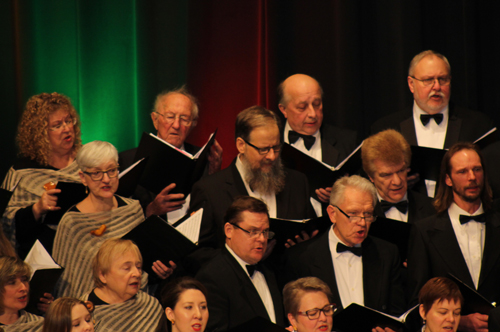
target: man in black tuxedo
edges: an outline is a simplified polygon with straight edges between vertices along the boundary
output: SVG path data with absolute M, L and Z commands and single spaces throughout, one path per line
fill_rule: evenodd
M 363 168 L 372 182 L 376 186 L 378 199 L 373 213 L 377 216 L 407 222 L 412 224 L 421 219 L 434 215 L 436 212 L 429 197 L 407 189 L 407 175 L 411 161 L 411 150 L 410 146 L 403 136 L 397 130 L 389 129 L 371 136 L 364 141 L 362 148 L 362 154 Z
M 294 280 L 301 277 L 310 276 L 315 276 L 326 282 L 332 290 L 334 303 L 340 308 L 344 308 L 354 302 L 389 314 L 400 315 L 406 310 L 406 304 L 400 278 L 400 261 L 397 247 L 383 240 L 367 235 L 371 225 L 376 218 L 373 214 L 375 204 L 377 200 L 376 188 L 368 180 L 356 175 L 340 178 L 333 186 L 329 205 L 327 210 L 333 225 L 330 231 L 310 240 L 291 247 L 285 255 L 285 272 L 288 280 Z
M 390 128 L 395 129 L 401 132 L 410 145 L 415 145 L 441 149 L 446 149 L 460 141 L 473 142 L 494 127 L 493 123 L 485 114 L 457 107 L 449 103 L 451 91 L 451 70 L 450 65 L 446 57 L 431 50 L 427 50 L 416 55 L 411 61 L 407 79 L 409 88 L 414 97 L 413 106 L 404 111 L 389 115 L 375 122 L 371 128 L 372 134 Z M 426 183 L 429 196 L 434 197 L 435 181 Z
M 408 263 L 409 286 L 411 303 L 416 303 L 419 290 L 431 277 L 444 276 L 450 273 L 478 292 L 490 302 L 497 302 L 500 298 L 500 247 L 498 243 L 500 236 L 500 214 L 491 210 L 491 190 L 487 181 L 483 166 L 483 159 L 477 146 L 469 143 L 458 143 L 449 149 L 442 161 L 438 190 L 434 204 L 438 214 L 417 222 L 414 226 L 410 241 Z M 488 316 L 476 313 L 461 317 L 459 331 L 486 331 Z
M 310 202 L 309 196 L 308 181 L 304 174 L 282 167 L 279 153 L 281 148 L 279 127 L 280 121 L 276 114 L 271 111 L 259 106 L 253 106 L 237 114 L 235 128 L 236 146 L 239 152 L 238 156 L 229 167 L 199 181 L 192 187 L 190 211 L 194 211 L 204 207 L 200 236 L 200 246 L 216 248 L 220 247 L 225 243 L 223 217 L 225 212 L 237 196 L 244 195 L 252 196 L 263 200 L 269 208 L 271 218 L 300 219 L 313 218 L 315 214 Z
M 283 140 L 308 155 L 335 167 L 348 156 L 356 147 L 356 132 L 348 129 L 341 128 L 323 123 L 323 108 L 322 99 L 323 91 L 319 83 L 312 77 L 302 74 L 296 74 L 289 77 L 278 86 L 279 99 L 279 108 L 287 120 L 283 132 Z M 331 187 L 327 188 L 316 188 L 316 194 L 320 201 L 328 203 Z
M 269 217 L 267 207 L 265 203 L 255 198 L 247 196 L 243 196 L 236 199 L 229 208 L 224 217 L 225 247 L 195 276 L 206 287 L 208 292 L 207 301 L 210 307 L 210 315 L 207 327 L 208 330 L 226 331 L 255 317 L 260 316 L 284 327 L 284 316 L 280 291 L 277 285 L 273 272 L 261 263 L 262 259 L 267 248 L 268 239 L 274 235 L 269 229 Z
M 172 145 L 193 155 L 197 153 L 200 148 L 186 142 L 185 141 L 197 123 L 199 115 L 199 110 L 196 98 L 188 92 L 184 86 L 175 90 L 161 92 L 156 98 L 154 106 L 154 110 L 151 114 L 151 118 L 156 129 L 158 137 Z M 167 219 L 171 222 L 173 222 L 185 214 L 189 205 L 185 202 L 183 194 L 170 194 L 170 192 L 175 186 L 175 184 L 169 184 L 162 192 L 157 195 L 140 186 L 133 197 L 138 199 L 143 207 L 146 217 L 153 215 L 168 215 Z M 222 162 L 222 148 L 216 140 L 209 155 L 209 167 L 208 174 L 212 174 L 219 170 Z M 119 153 L 119 163 L 122 170 L 133 164 L 137 148 L 135 148 Z

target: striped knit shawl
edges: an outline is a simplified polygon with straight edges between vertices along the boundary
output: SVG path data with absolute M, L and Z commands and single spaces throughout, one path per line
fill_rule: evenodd
M 45 190 L 42 186 L 51 181 L 56 182 L 60 181 L 76 183 L 81 183 L 78 173 L 79 169 L 77 162 L 73 162 L 68 166 L 60 170 L 56 170 L 43 168 L 27 168 L 16 170 L 11 167 L 6 176 L 2 184 L 2 188 L 10 191 L 17 185 L 6 209 L 3 216 L 4 231 L 9 240 L 15 244 L 15 215 L 18 210 L 34 204 L 40 199 Z
M 53 247 L 53 259 L 65 269 L 56 287 L 56 297 L 67 296 L 77 298 L 90 291 L 95 287 L 92 275 L 92 261 L 104 241 L 113 238 L 120 238 L 145 220 L 142 209 L 138 201 L 126 198 L 122 198 L 126 205 L 117 208 L 109 212 L 85 213 L 70 211 L 63 216 L 58 226 Z M 106 232 L 101 236 L 94 236 L 90 232 L 99 228 L 103 224 L 107 225 Z M 142 285 L 147 284 L 147 274 L 143 273 Z
M 21 309 L 19 319 L 15 323 L 8 325 L 2 326 L 5 332 L 35 332 L 42 331 L 44 321 L 43 317 L 38 316 L 27 312 Z
M 139 290 L 137 295 L 129 300 L 119 304 L 114 304 L 96 305 L 93 316 L 96 321 L 95 332 L 130 332 L 134 331 L 141 332 L 154 332 L 163 313 L 163 309 L 157 299 Z M 82 299 L 87 300 L 89 294 L 86 294 Z

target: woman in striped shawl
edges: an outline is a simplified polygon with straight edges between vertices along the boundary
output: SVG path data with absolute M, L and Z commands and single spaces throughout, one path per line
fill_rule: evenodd
M 67 97 L 55 92 L 36 95 L 28 100 L 20 121 L 16 140 L 19 148 L 20 157 L 9 170 L 1 188 L 14 192 L 3 215 L 2 221 L 6 235 L 17 250 L 21 258 L 26 256 L 37 237 L 50 253 L 57 225 L 45 224 L 45 216 L 59 209 L 57 205 L 57 196 L 59 189 L 44 189 L 47 183 L 61 181 L 79 183 L 78 168 L 74 161 L 77 150 L 81 147 L 80 130 L 80 122 L 76 111 Z
M 0 258 L 0 330 L 11 332 L 41 331 L 43 324 L 43 318 L 24 311 L 28 302 L 29 288 L 29 280 L 31 273 L 30 267 L 19 258 L 5 256 Z
M 96 254 L 101 244 L 107 239 L 120 238 L 139 224 L 144 220 L 142 209 L 138 201 L 115 195 L 118 185 L 118 154 L 116 149 L 111 143 L 100 141 L 94 141 L 84 145 L 77 154 L 76 160 L 80 168 L 79 175 L 83 184 L 88 187 L 89 194 L 85 199 L 68 210 L 59 223 L 54 243 L 53 256 L 56 262 L 65 268 L 56 288 L 56 297 L 79 297 L 93 288 L 91 265 L 92 259 Z M 148 282 L 145 275 L 144 285 Z
M 139 331 L 143 332 L 154 331 L 163 313 L 162 307 L 156 298 L 150 296 L 139 289 L 142 271 L 142 257 L 138 248 L 131 240 L 117 239 L 110 239 L 103 243 L 92 263 L 93 277 L 96 288 L 81 299 L 90 301 L 95 304 L 94 317 L 96 321 L 95 330 L 101 332 Z

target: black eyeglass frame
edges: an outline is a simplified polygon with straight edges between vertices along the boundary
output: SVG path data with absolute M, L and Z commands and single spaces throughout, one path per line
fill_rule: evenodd
M 243 231 L 250 235 L 251 238 L 256 238 L 260 236 L 261 233 L 264 237 L 265 238 L 269 240 L 273 238 L 275 234 L 275 233 L 271 231 L 268 229 L 263 231 L 259 231 L 257 232 L 256 230 L 250 231 L 247 230 L 234 223 L 230 223 L 230 224 Z M 267 232 L 267 237 L 266 235 Z
M 335 207 L 343 214 L 353 223 L 356 223 L 360 221 L 363 219 L 368 223 L 372 223 L 376 221 L 377 217 L 375 215 L 363 217 L 357 216 L 351 216 L 349 215 L 337 206 L 335 205 L 331 205 Z M 367 220 L 367 218 L 373 218 L 373 220 Z
M 423 83 L 425 87 L 426 86 L 433 86 L 437 80 L 441 86 L 447 86 L 451 84 L 451 76 L 443 77 L 438 77 L 426 79 L 419 79 L 413 76 L 409 75 L 410 77 Z M 444 82 L 441 81 L 445 80 L 444 81 Z M 432 83 L 431 81 L 432 79 Z
M 279 153 L 282 147 L 282 145 L 281 143 L 272 147 L 260 148 L 256 146 L 244 139 L 243 140 L 244 142 L 250 146 L 257 150 L 260 155 L 266 155 L 270 152 L 271 148 L 274 152 L 275 153 Z
M 304 312 L 300 311 L 297 313 L 308 317 L 309 320 L 314 320 L 319 319 L 322 311 L 325 316 L 332 316 L 337 309 L 336 304 L 329 304 L 320 309 L 316 308 L 310 309 Z M 328 313 L 325 311 L 330 311 L 332 312 Z M 310 312 L 313 311 L 313 313 Z
M 111 178 L 115 178 L 119 176 L 119 174 L 120 168 L 118 164 L 117 166 L 103 171 L 99 171 L 93 172 L 82 171 L 83 173 L 88 175 L 93 181 L 100 181 L 103 179 L 105 172 L 111 180 Z M 111 176 L 108 172 L 113 171 L 117 170 L 115 171 L 117 171 L 116 175 Z M 95 178 L 94 175 L 96 174 L 100 174 L 100 176 L 99 178 Z

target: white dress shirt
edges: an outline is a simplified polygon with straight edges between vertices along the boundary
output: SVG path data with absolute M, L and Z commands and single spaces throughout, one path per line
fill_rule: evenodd
M 277 213 L 276 194 L 266 194 L 255 191 L 252 190 L 246 180 L 246 176 L 247 172 L 245 167 L 240 159 L 240 155 L 239 154 L 236 161 L 236 165 L 238 172 L 239 172 L 249 196 L 254 197 L 261 200 L 267 204 L 269 211 L 269 218 L 277 218 Z
M 434 119 L 430 119 L 429 123 L 425 127 L 420 120 L 420 115 L 427 114 L 414 101 L 413 112 L 416 136 L 418 145 L 431 148 L 443 149 L 445 141 L 449 116 L 449 111 L 448 104 L 440 113 L 444 114 L 442 122 L 438 125 Z M 430 198 L 435 196 L 436 181 L 425 179 L 428 195 Z
M 299 150 L 304 153 L 316 159 L 317 160 L 322 161 L 321 135 L 319 129 L 312 135 L 310 135 L 315 137 L 315 141 L 313 145 L 309 151 L 305 146 L 303 138 L 299 137 L 295 143 L 291 145 Z M 285 125 L 284 134 L 284 142 L 289 144 L 288 134 L 292 129 L 287 121 Z
M 458 242 L 463 256 L 465 260 L 476 289 L 478 285 L 485 240 L 485 224 L 472 220 L 462 225 L 459 220 L 459 215 L 471 215 L 467 212 L 454 203 L 452 203 L 448 209 L 448 213 Z M 472 215 L 477 215 L 484 213 L 482 203 L 478 210 L 473 213 Z
M 337 245 L 339 242 L 344 244 L 337 236 L 334 231 L 334 227 L 333 226 L 329 232 L 329 246 L 334 268 L 335 275 L 337 286 L 343 307 L 346 307 L 353 302 L 364 306 L 363 274 L 362 256 L 355 256 L 352 252 L 348 251 L 337 253 Z M 362 245 L 356 245 L 356 247 L 360 247 Z
M 276 324 L 276 317 L 275 313 L 273 300 L 268 286 L 265 277 L 262 272 L 258 271 L 254 271 L 253 277 L 249 275 L 246 265 L 251 265 L 243 260 L 225 243 L 226 248 L 236 260 L 240 265 L 244 271 L 248 276 L 254 285 L 267 311 L 271 321 Z
M 404 222 L 408 222 L 408 213 L 409 209 L 404 213 L 400 212 L 396 207 L 391 207 L 386 213 L 385 211 L 385 216 L 386 218 L 400 221 Z M 406 192 L 404 196 L 401 200 L 402 201 L 406 201 L 408 200 Z M 379 202 L 383 199 L 379 194 L 377 191 L 377 194 Z

